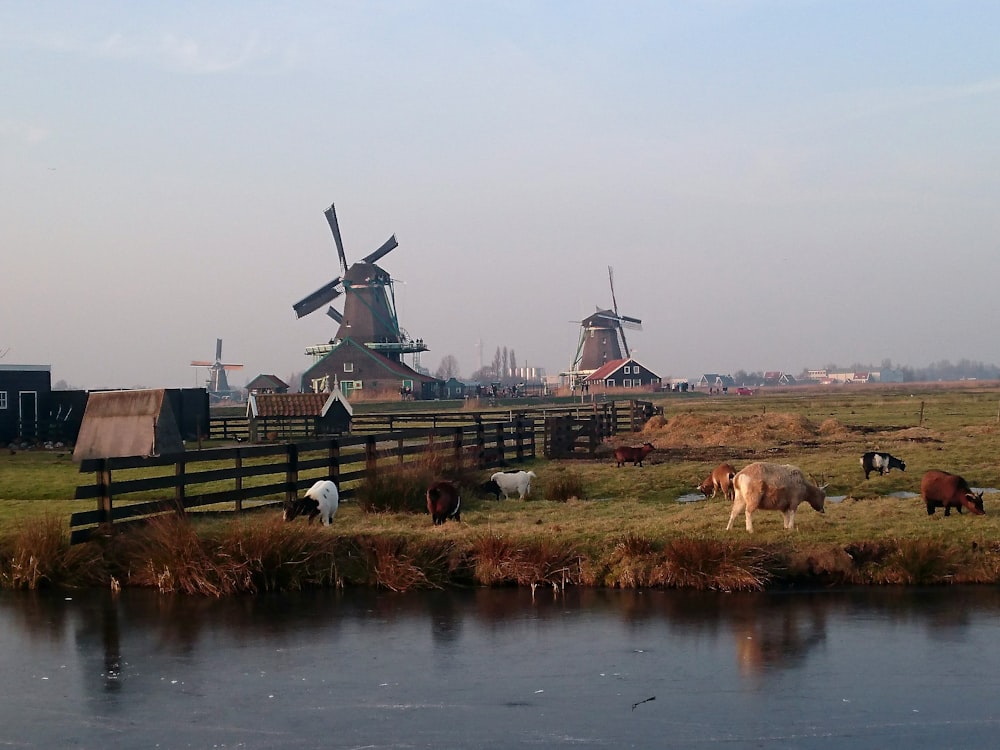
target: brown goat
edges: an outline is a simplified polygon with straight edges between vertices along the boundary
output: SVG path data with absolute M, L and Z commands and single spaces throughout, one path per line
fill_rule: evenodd
M 717 491 L 721 490 L 726 498 L 731 502 L 734 498 L 733 478 L 738 471 L 730 463 L 722 463 L 712 470 L 711 474 L 700 484 L 698 488 L 707 498 L 710 494 L 713 499 L 716 495 Z
M 443 525 L 449 517 L 460 522 L 460 513 L 461 499 L 458 489 L 452 482 L 445 480 L 439 480 L 432 483 L 428 488 L 426 494 L 428 512 L 431 513 L 433 525 Z
M 964 478 L 944 471 L 930 470 L 925 473 L 921 481 L 921 496 L 925 503 L 928 515 L 933 515 L 937 507 L 944 507 L 944 516 L 949 516 L 953 507 L 961 514 L 964 507 L 975 515 L 984 515 L 983 498 L 983 493 L 974 493 Z
M 648 442 L 638 447 L 623 446 L 616 448 L 614 452 L 617 467 L 622 467 L 625 463 L 630 461 L 634 465 L 643 466 L 643 460 L 655 447 Z

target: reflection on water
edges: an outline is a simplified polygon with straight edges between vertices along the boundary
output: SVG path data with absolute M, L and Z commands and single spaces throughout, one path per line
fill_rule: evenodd
M 1000 665 L 994 644 L 1000 634 L 1000 592 L 992 588 L 892 589 L 727 595 L 695 592 L 550 591 L 482 590 L 395 595 L 366 590 L 240 597 L 219 601 L 135 591 L 59 594 L 0 593 L 0 643 L 4 647 L 8 696 L 0 705 L 0 746 L 116 746 L 497 747 L 576 744 L 690 747 L 691 743 L 754 747 L 878 747 L 904 740 L 912 747 L 992 747 L 1000 721 L 992 701 Z

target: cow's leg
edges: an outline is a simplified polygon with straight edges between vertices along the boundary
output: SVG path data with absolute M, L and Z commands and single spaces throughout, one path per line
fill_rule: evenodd
M 752 515 L 752 511 L 748 508 L 745 512 L 745 521 L 746 529 L 748 533 L 753 533 Z
M 790 509 L 783 512 L 784 518 L 784 529 L 794 529 L 794 522 L 795 510 Z
M 726 528 L 727 531 L 732 529 L 735 519 L 745 508 L 745 504 L 738 500 L 734 500 L 729 521 Z
M 944 513 L 945 517 L 950 516 L 951 506 L 945 503 L 944 508 Z

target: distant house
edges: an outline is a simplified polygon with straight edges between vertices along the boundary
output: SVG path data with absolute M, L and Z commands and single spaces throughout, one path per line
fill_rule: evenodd
M 47 365 L 0 365 L 0 441 L 6 444 L 18 438 L 34 442 L 39 436 L 39 421 L 48 413 L 48 404 L 51 391 L 51 368 Z
M 441 397 L 445 399 L 463 399 L 470 387 L 453 376 L 441 384 Z
M 283 394 L 288 392 L 290 386 L 273 374 L 259 374 L 246 385 L 246 390 L 250 393 L 272 393 Z
M 714 373 L 704 373 L 698 382 L 698 387 L 722 389 L 727 389 L 736 385 L 734 380 L 731 376 Z
M 381 395 L 404 394 L 420 399 L 431 399 L 440 398 L 439 379 L 419 373 L 403 363 L 392 360 L 350 338 L 344 338 L 302 375 L 302 392 L 325 392 L 339 390 L 348 397 L 357 390 Z
M 349 432 L 353 409 L 341 391 L 333 391 L 329 393 L 303 393 L 293 394 L 251 393 L 248 398 L 247 409 L 248 423 L 251 443 L 271 435 L 280 436 L 307 434 L 311 436 L 338 434 Z
M 796 379 L 790 374 L 779 371 L 768 371 L 764 373 L 763 384 L 766 386 L 774 386 L 793 385 L 796 383 Z
M 629 389 L 659 390 L 661 377 L 631 357 L 607 362 L 585 378 L 584 383 L 593 393 L 595 390 L 620 388 Z

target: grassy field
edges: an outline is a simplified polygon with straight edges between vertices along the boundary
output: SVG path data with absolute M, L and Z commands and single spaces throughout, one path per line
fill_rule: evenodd
M 652 442 L 656 448 L 642 467 L 616 467 L 610 456 L 592 461 L 553 462 L 538 460 L 530 466 L 538 475 L 530 501 L 495 501 L 464 492 L 462 522 L 433 527 L 426 513 L 366 513 L 356 503 L 343 504 L 331 529 L 281 523 L 275 510 L 250 514 L 241 519 L 203 519 L 185 525 L 166 520 L 145 531 L 69 549 L 65 542 L 70 512 L 91 506 L 71 500 L 76 484 L 85 481 L 65 452 L 21 452 L 0 458 L 0 585 L 25 587 L 49 583 L 142 585 L 210 594 L 317 585 L 375 585 L 392 589 L 448 585 L 521 585 L 682 586 L 728 590 L 799 584 L 999 582 L 1000 568 L 1000 469 L 994 460 L 1000 448 L 1000 384 L 972 383 L 962 386 L 843 386 L 827 389 L 796 389 L 747 397 L 674 394 L 661 397 L 665 418 L 653 418 L 642 434 L 622 436 L 622 443 Z M 784 531 L 779 513 L 758 512 L 754 519 L 755 534 L 747 535 L 741 516 L 732 532 L 725 531 L 730 505 L 722 498 L 680 503 L 721 460 L 739 467 L 758 459 L 795 464 L 828 488 L 825 515 L 804 506 L 796 516 L 796 531 Z M 985 488 L 986 516 L 927 514 L 918 498 L 893 495 L 919 492 L 920 475 L 932 468 L 961 473 L 974 487 Z M 882 449 L 906 461 L 907 470 L 865 480 L 859 461 L 861 452 Z M 470 486 L 491 472 L 462 477 Z M 580 489 L 566 500 L 567 486 Z

